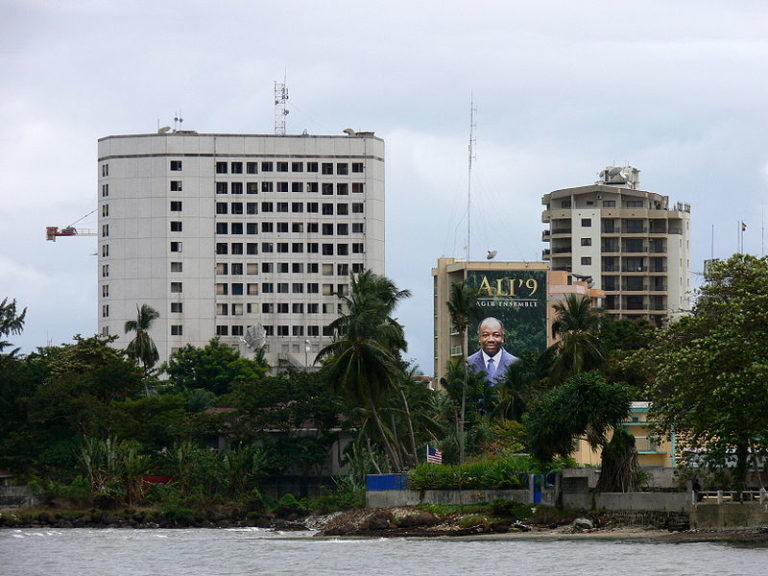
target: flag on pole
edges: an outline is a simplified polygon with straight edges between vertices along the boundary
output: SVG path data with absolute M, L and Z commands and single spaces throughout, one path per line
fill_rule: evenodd
M 442 464 L 442 451 L 427 445 L 427 462 L 430 463 Z
M 741 224 L 741 228 L 742 232 L 747 230 L 747 226 L 742 220 Z

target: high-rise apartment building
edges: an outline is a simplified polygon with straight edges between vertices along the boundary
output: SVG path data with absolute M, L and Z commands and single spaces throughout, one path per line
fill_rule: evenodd
M 639 189 L 639 170 L 631 167 L 608 167 L 600 173 L 600 180 L 592 185 L 557 190 L 543 196 L 542 203 L 546 206 L 541 219 L 550 226 L 543 233 L 543 241 L 550 244 L 543 252 L 543 259 L 551 262 L 552 270 L 567 270 L 577 277 L 590 279 L 594 287 L 605 292 L 603 306 L 608 313 L 624 318 L 643 318 L 655 325 L 688 309 L 690 286 L 690 206 L 681 202 L 670 208 L 668 197 Z
M 187 344 L 202 346 L 215 336 L 247 353 L 263 345 L 270 365 L 311 366 L 319 349 L 332 339 L 328 326 L 339 315 L 338 293 L 347 293 L 351 274 L 367 269 L 384 274 L 384 142 L 372 133 L 347 130 L 344 136 L 200 134 L 190 131 L 104 137 L 98 143 L 99 185 L 99 333 L 119 336 L 116 346 L 125 346 L 133 336 L 124 334 L 125 321 L 136 318 L 138 305 L 148 304 L 161 313 L 150 332 L 163 362 L 175 350 Z

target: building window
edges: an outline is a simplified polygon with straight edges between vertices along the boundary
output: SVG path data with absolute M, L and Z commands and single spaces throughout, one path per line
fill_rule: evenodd
M 249 295 L 258 295 L 259 292 L 257 283 L 248 283 L 246 287 L 248 296 Z
M 246 268 L 246 273 L 249 275 L 254 275 L 258 274 L 258 264 L 256 263 L 247 263 Z
M 314 294 L 320 293 L 319 292 L 319 284 L 317 283 L 307 283 L 307 293 Z
M 361 214 L 359 213 L 364 213 L 364 204 L 362 203 L 352 203 L 352 213 Z
M 230 190 L 231 194 L 237 194 L 242 195 L 243 191 L 243 183 L 241 182 L 232 182 L 231 184 L 231 188 Z
M 364 164 L 360 162 L 361 163 L 352 163 L 352 172 L 355 173 L 363 173 L 364 171 Z
M 360 182 L 354 182 L 356 183 L 352 183 L 352 193 L 363 193 L 364 191 L 364 183 Z
M 299 213 L 303 212 L 303 203 L 301 202 L 293 202 L 291 205 L 291 209 L 292 213 Z
M 298 243 L 292 243 L 292 245 L 291 249 L 292 253 L 303 253 L 304 249 L 304 244 L 300 242 L 296 242 Z
M 336 167 L 336 173 L 340 175 L 346 175 L 349 173 L 348 170 L 348 164 L 346 163 L 338 163 Z
M 333 224 L 329 223 L 326 223 L 322 224 L 322 235 L 333 235 Z
M 242 174 L 243 172 L 243 163 L 241 162 L 232 162 L 231 165 L 231 172 L 234 174 Z
M 257 162 L 247 162 L 246 164 L 246 168 L 247 174 L 256 174 L 257 172 Z
M 590 257 L 581 257 L 581 265 L 591 265 L 592 263 L 592 258 Z
M 337 252 L 338 255 L 345 256 L 349 254 L 348 248 L 348 244 L 338 244 L 336 248 Z
M 306 165 L 306 171 L 309 172 L 318 172 L 318 162 L 307 162 Z
M 109 185 L 107 184 L 103 184 L 102 187 L 102 197 L 108 197 L 109 195 Z
M 102 177 L 108 177 L 109 175 L 109 165 L 105 163 L 105 164 L 102 165 L 102 169 L 101 173 Z
M 216 234 L 228 234 L 228 223 L 224 222 L 217 222 L 216 225 Z
M 322 214 L 325 215 L 332 215 L 334 214 L 333 205 L 334 204 L 328 203 L 323 203 L 322 206 Z
M 109 297 L 109 286 L 110 285 L 106 284 L 102 286 L 102 297 Z
M 181 273 L 183 270 L 183 263 L 181 262 L 171 262 L 170 265 L 170 269 L 172 273 Z
M 264 253 L 273 253 L 274 251 L 274 247 L 273 243 L 269 242 L 262 242 L 261 247 L 261 252 Z
M 339 223 L 341 224 L 337 224 L 337 232 L 336 230 L 337 235 L 348 235 L 349 231 L 348 230 L 348 224 L 344 223 Z
M 261 171 L 264 172 L 273 172 L 273 162 L 269 161 L 263 161 L 261 165 Z
M 170 287 L 170 291 L 173 293 L 181 293 L 182 291 L 182 283 L 180 282 L 171 282 Z
M 591 246 L 592 244 L 592 239 L 590 238 L 581 238 L 581 246 Z
M 231 330 L 232 336 L 241 336 L 244 334 L 244 330 L 242 325 L 232 325 Z
M 183 303 L 177 302 L 172 302 L 170 308 L 171 313 L 183 313 Z
M 311 193 L 318 193 L 319 189 L 319 184 L 316 182 L 307 182 L 306 185 L 306 192 Z
M 246 190 L 247 194 L 258 194 L 258 183 L 256 182 L 249 182 L 247 183 L 246 184 Z
M 278 234 L 279 233 L 288 233 L 289 229 L 288 224 L 288 222 L 277 222 L 276 225 Z
M 292 306 L 292 312 L 295 313 L 299 314 L 304 312 L 304 307 L 303 303 L 293 303 Z
M 171 201 L 170 204 L 170 211 L 178 212 L 182 211 L 182 201 Z
M 224 325 L 217 325 L 216 328 L 216 335 L 219 336 L 228 336 L 228 326 Z
M 241 222 L 235 222 L 231 223 L 231 233 L 234 235 L 242 235 L 243 233 L 243 223 Z
M 609 208 L 607 207 L 614 208 L 616 205 L 616 201 L 614 200 L 604 200 L 602 203 L 603 207 Z
M 102 217 L 108 217 L 109 215 L 109 205 L 107 204 L 103 204 L 102 207 Z
M 182 181 L 172 180 L 170 183 L 170 190 L 173 191 L 182 191 Z
M 258 203 L 256 202 L 247 202 L 246 205 L 246 213 L 249 215 L 254 215 L 258 213 Z
M 262 202 L 261 205 L 261 212 L 264 213 L 270 213 L 274 211 L 273 204 L 272 202 Z
M 348 195 L 349 191 L 348 188 L 348 184 L 344 183 L 338 183 L 336 187 L 336 191 L 337 195 Z
M 227 194 L 228 192 L 228 183 L 226 182 L 216 182 L 216 193 L 219 194 Z
M 219 174 L 226 174 L 227 172 L 227 163 L 225 162 L 216 162 L 216 173 Z
M 326 175 L 330 175 L 333 174 L 333 164 L 331 163 L 322 163 L 322 174 Z
M 216 205 L 216 214 L 227 214 L 228 212 L 228 204 L 225 202 L 217 202 Z
M 292 293 L 299 294 L 303 293 L 303 284 L 301 283 L 293 283 L 292 286 Z
M 289 246 L 287 242 L 280 242 L 278 243 L 277 244 L 277 252 L 280 253 L 288 253 L 289 250 L 288 247 Z
M 318 253 L 319 251 L 319 244 L 315 242 L 309 242 L 311 243 L 307 243 L 307 252 L 310 253 Z
M 216 274 L 219 275 L 227 275 L 228 273 L 228 264 L 226 263 L 217 263 L 216 266 Z
M 352 223 L 352 233 L 364 233 L 364 224 L 362 223 Z
M 232 295 L 243 295 L 243 284 L 241 283 L 232 283 L 231 285 Z
M 294 193 L 299 193 L 303 192 L 303 183 L 301 182 L 293 182 L 291 186 L 291 191 Z
M 333 195 L 333 184 L 331 183 L 323 183 L 322 186 L 322 195 Z
M 243 244 L 241 243 L 232 243 L 231 246 L 231 254 L 236 255 L 242 255 L 243 253 Z
M 283 212 L 287 213 L 289 210 L 289 203 L 287 202 L 278 202 L 277 205 L 277 212 Z
M 592 223 L 591 218 L 582 218 L 581 221 L 581 226 L 584 227 L 591 227 Z
M 311 234 L 317 234 L 319 231 L 319 224 L 316 222 L 311 222 L 307 223 L 307 232 Z
M 228 305 L 225 303 L 217 303 L 216 306 L 216 315 L 219 316 L 224 316 L 228 315 Z
M 182 222 L 180 221 L 171 221 L 170 224 L 170 231 L 173 232 L 181 232 L 182 230 Z
M 264 294 L 274 293 L 274 284 L 270 282 L 266 282 L 261 284 L 261 292 Z
M 362 243 L 353 243 L 352 246 L 352 252 L 355 253 L 364 253 L 364 244 Z
M 258 244 L 256 243 L 247 243 L 246 247 L 247 253 L 247 255 L 257 255 L 258 253 Z
M 319 304 L 317 303 L 308 303 L 307 306 L 307 313 L 310 314 L 318 314 L 319 312 Z
M 182 161 L 180 160 L 171 160 L 170 163 L 170 170 L 173 171 L 182 171 Z
M 216 243 L 216 254 L 220 255 L 224 255 L 228 254 L 228 244 L 226 243 Z
M 562 200 L 560 203 L 560 207 L 564 209 L 571 208 L 572 204 L 570 199 L 566 200 Z
M 182 242 L 170 242 L 170 251 L 173 252 L 182 252 L 183 244 Z
M 102 247 L 102 256 L 104 257 L 108 257 L 109 255 L 109 244 L 104 244 Z
M 102 224 L 102 237 L 108 237 L 109 235 L 109 226 L 108 224 L 104 224 L 103 226 Z
M 224 283 L 216 283 L 215 289 L 216 291 L 216 295 L 228 295 L 228 284 Z
M 301 162 L 292 162 L 291 167 L 291 171 L 294 172 L 303 172 L 303 163 Z
M 234 275 L 242 275 L 243 273 L 243 264 L 241 263 L 232 263 L 231 266 L 231 274 Z
M 279 161 L 281 162 L 276 162 L 276 171 L 279 172 L 288 172 L 288 166 L 289 166 L 288 162 Z
M 232 214 L 236 214 L 239 215 L 243 214 L 243 203 L 241 202 L 232 202 L 230 208 Z
M 331 243 L 324 243 L 322 246 L 322 254 L 325 255 L 333 255 L 334 253 L 334 245 Z
M 261 189 L 262 192 L 266 192 L 270 193 L 273 192 L 273 182 L 262 182 Z
M 102 317 L 105 318 L 109 317 L 109 305 L 102 305 Z
M 256 223 L 250 222 L 246 224 L 246 234 L 250 235 L 254 235 L 258 233 L 258 224 Z
M 306 205 L 306 211 L 309 213 L 318 213 L 319 209 L 319 204 L 316 202 L 308 202 Z

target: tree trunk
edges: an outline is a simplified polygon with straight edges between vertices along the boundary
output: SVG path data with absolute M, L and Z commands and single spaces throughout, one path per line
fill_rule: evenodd
M 403 469 L 402 464 L 398 455 L 387 436 L 375 405 L 371 402 L 370 408 L 377 428 L 381 436 L 381 440 L 384 446 L 386 452 L 396 472 L 401 472 Z

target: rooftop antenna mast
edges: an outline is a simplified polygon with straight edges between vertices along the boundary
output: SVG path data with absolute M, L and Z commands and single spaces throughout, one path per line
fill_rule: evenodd
M 471 198 L 472 176 L 472 170 L 473 162 L 476 158 L 474 149 L 475 143 L 474 129 L 476 128 L 476 122 L 475 115 L 477 111 L 477 107 L 475 106 L 471 94 L 470 119 L 470 127 L 468 149 L 468 181 L 467 204 L 467 231 L 466 254 L 466 262 L 470 263 L 470 248 L 471 226 Z
M 289 113 L 286 107 L 288 96 L 285 75 L 282 83 L 275 81 L 274 86 L 275 122 L 274 127 L 275 135 L 286 135 L 286 117 Z

